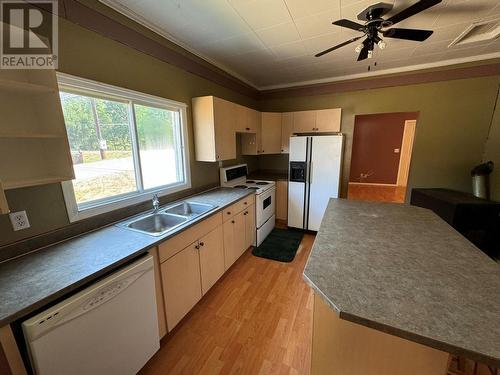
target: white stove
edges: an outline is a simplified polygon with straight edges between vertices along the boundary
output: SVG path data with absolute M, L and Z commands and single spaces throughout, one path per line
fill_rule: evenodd
M 247 179 L 248 169 L 246 164 L 242 164 L 220 169 L 220 178 L 221 186 L 242 189 L 250 189 L 255 191 L 256 197 L 256 216 L 257 246 L 259 246 L 275 226 L 275 191 L 276 189 L 274 181 L 259 180 Z

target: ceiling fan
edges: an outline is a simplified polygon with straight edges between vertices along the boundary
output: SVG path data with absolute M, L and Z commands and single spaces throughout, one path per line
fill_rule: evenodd
M 393 8 L 392 4 L 385 3 L 381 2 L 368 7 L 357 16 L 358 20 L 366 22 L 362 24 L 345 19 L 334 21 L 332 24 L 361 32 L 365 34 L 354 38 L 333 47 L 327 49 L 314 56 L 319 57 L 356 41 L 366 36 L 362 43 L 356 47 L 355 51 L 359 54 L 357 61 L 364 60 L 371 57 L 376 44 L 381 49 L 385 48 L 386 44 L 379 35 L 379 33 L 385 37 L 423 42 L 433 34 L 432 30 L 411 29 L 397 28 L 388 28 L 441 2 L 443 0 L 421 0 L 387 19 L 381 18 Z

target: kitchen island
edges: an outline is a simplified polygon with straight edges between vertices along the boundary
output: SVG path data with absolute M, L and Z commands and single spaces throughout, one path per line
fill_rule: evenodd
M 315 290 L 314 309 L 312 374 L 399 374 L 445 374 L 450 352 L 496 367 L 500 367 L 500 266 L 469 242 L 430 210 L 407 205 L 331 199 L 325 214 L 304 273 L 305 281 Z

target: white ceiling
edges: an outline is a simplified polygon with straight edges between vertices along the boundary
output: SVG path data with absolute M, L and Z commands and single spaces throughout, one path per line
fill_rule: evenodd
M 377 0 L 103 0 L 101 1 L 259 89 L 265 89 L 310 83 L 331 81 L 446 65 L 462 62 L 482 60 L 500 56 L 500 40 L 464 46 L 447 46 L 474 22 L 500 18 L 500 2 L 496 0 L 447 0 L 411 18 L 397 24 L 397 27 L 433 29 L 435 33 L 424 43 L 386 38 L 387 48 L 383 51 L 376 49 L 373 59 L 362 62 L 356 62 L 355 43 L 316 59 L 314 54 L 360 34 L 331 24 L 335 19 L 346 18 L 356 21 L 356 15 L 367 6 L 374 4 Z M 416 0 L 384 0 L 395 5 L 391 15 L 412 4 Z M 366 70 L 369 64 L 373 65 L 370 73 Z

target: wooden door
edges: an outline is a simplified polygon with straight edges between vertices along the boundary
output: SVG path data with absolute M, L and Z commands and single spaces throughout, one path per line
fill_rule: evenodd
M 277 154 L 281 153 L 281 113 L 263 112 L 261 118 L 262 118 L 261 133 L 261 140 L 262 146 L 261 148 L 262 154 Z
M 330 109 L 320 110 L 316 111 L 316 126 L 315 132 L 340 132 L 341 124 L 341 111 L 340 107 L 335 109 Z
M 287 221 L 288 191 L 288 182 L 283 180 L 276 181 L 276 219 Z
M 167 325 L 169 333 L 179 322 L 194 306 L 201 298 L 202 294 L 200 272 L 200 266 L 198 244 L 197 240 L 190 245 L 160 265 L 161 269 Z
M 288 112 L 286 113 L 282 113 L 281 136 L 281 153 L 289 153 L 289 139 L 293 134 L 293 114 L 292 112 Z
M 222 275 L 225 270 L 223 239 L 223 230 L 221 225 L 204 236 L 199 241 L 199 246 L 200 266 L 202 290 L 203 296 L 209 290 Z
M 244 251 L 250 247 L 255 245 L 256 230 L 255 215 L 255 204 L 251 204 L 244 212 L 245 220 L 245 249 Z
M 301 111 L 297 112 L 293 112 L 293 133 L 307 133 L 314 132 L 316 127 L 316 111 Z
M 235 112 L 235 108 L 233 103 L 218 98 L 214 98 L 214 115 L 216 160 L 230 160 L 236 158 L 236 141 L 234 124 Z

